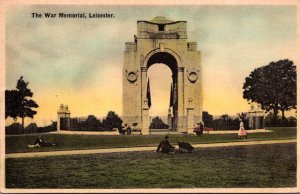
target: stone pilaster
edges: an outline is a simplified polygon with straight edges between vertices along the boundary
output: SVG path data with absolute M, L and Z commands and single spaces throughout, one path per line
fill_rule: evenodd
M 184 70 L 183 72 L 184 68 L 183 67 L 179 67 L 178 70 L 178 80 L 177 84 L 178 92 L 178 115 L 177 126 L 177 130 L 180 132 L 187 132 L 187 131 L 184 127 Z
M 142 129 L 141 131 L 142 135 L 149 135 L 149 128 L 150 124 L 149 117 L 149 109 L 148 107 L 144 107 L 142 110 Z M 146 103 L 148 103 L 147 101 Z
M 187 111 L 187 133 L 189 134 L 193 134 L 194 126 L 195 128 L 194 113 L 194 108 L 188 108 Z
M 141 71 L 142 89 L 142 132 L 141 130 L 142 135 L 148 135 L 149 133 L 149 124 L 150 126 L 149 117 L 149 111 L 147 95 L 147 68 L 145 67 L 141 67 Z
M 146 99 L 147 97 L 147 68 L 145 67 L 141 67 L 141 84 L 142 88 L 141 86 L 142 94 L 142 100 Z M 142 104 L 143 106 L 143 101 Z
M 65 105 L 61 104 L 58 111 L 57 112 L 57 131 L 58 133 L 61 129 L 61 122 L 60 121 L 62 120 L 60 119 L 64 117 L 64 106 Z

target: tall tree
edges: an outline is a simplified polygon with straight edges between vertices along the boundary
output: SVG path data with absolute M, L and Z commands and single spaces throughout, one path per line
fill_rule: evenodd
M 19 80 L 17 82 L 16 90 L 6 90 L 6 114 L 6 118 L 9 116 L 15 119 L 16 120 L 19 116 L 22 120 L 22 129 L 24 133 L 24 118 L 28 117 L 33 118 L 34 116 L 37 112 L 31 109 L 33 108 L 37 108 L 39 107 L 35 101 L 31 99 L 33 95 L 33 93 L 28 87 L 29 82 L 25 82 L 22 75 Z
M 202 114 L 202 119 L 204 123 L 205 127 L 207 127 L 211 128 L 213 123 L 213 115 L 209 114 L 207 111 L 203 111 Z
M 286 59 L 284 60 L 280 60 L 276 62 L 271 62 L 269 65 L 254 69 L 246 79 L 243 88 L 243 97 L 249 101 L 254 102 L 261 104 L 262 109 L 268 111 L 273 110 L 274 116 L 276 119 L 280 110 L 284 118 L 284 112 L 296 108 L 296 67 L 292 61 Z
M 100 120 L 99 120 L 93 115 L 89 115 L 86 121 L 87 125 L 87 130 L 96 131 L 100 128 L 101 124 Z
M 149 128 L 152 129 L 168 129 L 169 126 L 163 122 L 161 118 L 157 116 L 156 118 L 155 116 L 152 120 Z
M 223 123 L 225 127 L 225 129 L 228 129 L 228 127 L 229 115 L 228 114 L 224 114 L 220 116 L 223 120 Z
M 13 118 L 16 123 L 17 118 L 19 115 L 20 109 L 21 99 L 17 90 L 6 90 L 5 93 L 5 118 L 9 117 Z
M 107 114 L 107 115 L 103 120 L 103 124 L 108 130 L 112 130 L 114 128 L 122 129 L 122 122 L 123 122 L 121 118 L 113 111 L 109 111 Z

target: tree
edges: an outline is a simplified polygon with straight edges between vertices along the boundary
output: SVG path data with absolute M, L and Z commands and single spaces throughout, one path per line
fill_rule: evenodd
M 284 112 L 292 109 L 296 107 L 296 67 L 292 61 L 286 59 L 284 60 L 280 60 L 276 62 L 271 62 L 269 65 L 258 68 L 251 72 L 249 76 L 245 80 L 243 87 L 243 98 L 244 98 L 251 102 L 255 102 L 261 104 L 262 109 L 269 111 L 273 110 L 275 120 L 280 110 L 282 112 L 282 116 L 284 119 Z
M 114 128 L 118 128 L 119 130 L 122 129 L 122 122 L 123 122 L 121 118 L 113 111 L 109 111 L 107 114 L 107 115 L 103 120 L 103 124 L 107 129 L 112 130 Z
M 205 127 L 212 128 L 213 120 L 213 115 L 212 115 L 205 111 L 203 111 L 202 115 L 202 119 L 204 123 Z
M 36 123 L 30 123 L 25 129 L 26 133 L 36 133 L 38 128 L 38 127 Z
M 19 134 L 22 130 L 22 125 L 16 122 L 8 126 L 5 126 L 5 133 L 6 135 L 15 134 Z
M 96 130 L 100 129 L 100 124 L 101 124 L 100 120 L 99 120 L 93 115 L 89 115 L 86 122 L 87 122 L 87 130 L 98 131 Z
M 297 118 L 292 116 L 291 116 L 287 119 L 288 121 L 288 126 L 291 127 L 296 127 L 297 125 Z
M 22 118 L 22 132 L 24 132 L 24 118 L 28 117 L 33 118 L 34 116 L 37 112 L 31 109 L 33 108 L 37 108 L 39 107 L 36 102 L 31 99 L 30 98 L 34 95 L 28 87 L 29 82 L 25 82 L 22 75 L 19 80 L 17 82 L 16 90 L 6 90 L 5 92 L 6 108 L 6 117 L 12 117 L 15 121 L 18 117 Z
M 168 129 L 169 126 L 163 122 L 161 118 L 157 116 L 156 118 L 155 116 L 152 120 L 149 128 L 152 129 Z
M 224 128 L 228 130 L 228 122 L 229 118 L 228 114 L 225 114 L 220 116 L 223 120 L 223 124 Z
M 16 123 L 17 118 L 19 115 L 20 110 L 21 99 L 17 90 L 6 90 L 5 93 L 5 118 L 9 117 L 13 118 Z

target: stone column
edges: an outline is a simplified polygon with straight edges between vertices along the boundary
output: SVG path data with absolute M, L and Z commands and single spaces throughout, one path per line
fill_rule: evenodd
M 256 116 L 255 119 L 255 129 L 260 129 L 260 120 L 259 116 Z
M 187 111 L 187 133 L 189 134 L 193 134 L 194 126 L 195 128 L 194 123 L 194 108 L 188 108 Z
M 184 69 L 183 67 L 179 67 L 178 70 L 178 86 L 177 84 L 178 92 L 178 116 L 177 114 L 178 119 L 177 124 L 177 128 L 178 132 L 187 132 L 186 128 L 185 130 L 184 127 L 184 93 L 184 75 Z
M 62 118 L 66 115 L 64 115 L 64 106 L 65 105 L 61 104 L 58 111 L 57 112 L 57 131 L 58 133 L 61 129 L 61 121 L 60 123 L 61 119 Z
M 149 119 L 149 110 L 147 96 L 147 67 L 142 67 L 141 70 L 141 82 L 142 88 L 141 86 L 142 100 L 142 120 L 142 132 L 141 130 L 142 135 L 148 135 L 149 133 L 149 124 L 150 126 Z
M 149 135 L 149 126 L 150 124 L 149 119 L 149 115 L 148 100 L 146 99 L 144 99 L 144 104 L 142 110 L 142 127 L 141 134 L 144 135 Z
M 141 99 L 142 101 L 147 98 L 147 67 L 141 67 L 141 91 L 142 97 Z M 141 103 L 142 105 L 143 107 L 143 102 Z
M 71 130 L 71 119 L 70 114 L 71 114 L 69 110 L 67 104 L 64 109 L 65 113 L 65 123 L 66 121 L 65 125 L 66 123 L 65 129 L 61 129 L 64 130 Z

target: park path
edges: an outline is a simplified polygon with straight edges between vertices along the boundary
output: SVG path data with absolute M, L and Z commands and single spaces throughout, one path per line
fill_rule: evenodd
M 25 158 L 38 157 L 53 156 L 68 155 L 89 154 L 97 154 L 108 153 L 123 152 L 127 152 L 148 151 L 155 151 L 157 147 L 132 147 L 128 148 L 112 148 L 100 149 L 78 150 L 54 151 L 46 152 L 40 152 L 20 153 L 16 153 L 6 154 L 5 157 L 8 158 Z M 198 144 L 194 144 L 192 145 L 196 148 L 200 148 L 219 147 L 238 146 L 257 145 L 268 144 L 289 143 L 294 143 L 298 141 L 295 139 L 291 139 L 289 140 L 277 140 L 255 141 L 248 141 L 236 142 L 220 143 Z

